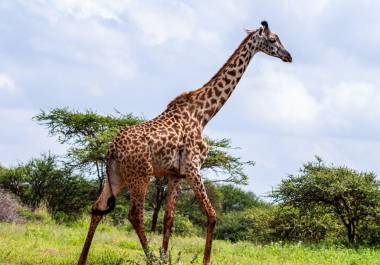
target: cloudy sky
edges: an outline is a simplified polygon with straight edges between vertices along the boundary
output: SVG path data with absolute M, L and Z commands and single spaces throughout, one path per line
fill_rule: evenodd
M 257 28 L 261 20 L 267 20 L 272 30 L 276 32 L 293 56 L 293 64 L 287 64 L 263 54 L 256 55 L 231 98 L 206 129 L 206 134 L 214 138 L 231 137 L 233 145 L 242 148 L 234 153 L 246 160 L 255 160 L 256 166 L 247 170 L 250 176 L 249 189 L 263 196 L 285 176 L 296 172 L 303 163 L 318 155 L 328 162 L 380 173 L 379 155 L 380 147 L 380 1 L 324 0 L 316 1 L 287 0 L 279 1 L 204 1 L 54 0 L 1 0 L 0 8 L 0 163 L 8 167 L 50 150 L 54 153 L 63 153 L 66 149 L 47 135 L 47 130 L 30 119 L 40 110 L 66 106 L 79 110 L 92 109 L 104 114 L 113 113 L 114 109 L 152 118 L 164 110 L 167 103 L 179 93 L 200 87 L 216 72 L 244 37 L 244 28 Z

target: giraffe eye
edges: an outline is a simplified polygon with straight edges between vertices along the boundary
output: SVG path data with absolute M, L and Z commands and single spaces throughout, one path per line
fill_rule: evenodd
M 275 43 L 276 41 L 276 39 L 269 39 L 270 44 L 271 43 Z

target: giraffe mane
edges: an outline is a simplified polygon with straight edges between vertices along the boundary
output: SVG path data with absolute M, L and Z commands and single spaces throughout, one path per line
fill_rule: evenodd
M 175 98 L 167 105 L 167 109 L 169 109 L 185 103 L 190 101 L 193 94 L 195 94 L 196 91 L 191 91 L 189 92 L 183 92 L 183 93 L 179 95 Z

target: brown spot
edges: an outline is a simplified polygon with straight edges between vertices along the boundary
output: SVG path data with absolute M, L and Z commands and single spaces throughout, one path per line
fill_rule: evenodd
M 223 77 L 224 82 L 225 80 L 226 85 L 227 85 L 232 81 L 229 79 L 225 76 L 226 77 Z
M 196 105 L 200 108 L 204 107 L 203 106 L 203 101 L 196 101 Z
M 183 111 L 183 116 L 185 120 L 188 120 L 190 118 L 189 114 L 185 111 L 184 113 Z
M 191 104 L 193 105 L 190 105 L 189 110 L 190 113 L 193 113 L 195 109 L 195 105 Z
M 232 76 L 235 76 L 236 75 L 236 71 L 234 69 L 229 71 L 226 73 Z
M 209 88 L 207 92 L 207 95 L 210 99 L 212 96 L 212 89 Z
M 221 92 L 218 88 L 214 87 L 214 91 L 216 96 L 219 97 L 221 94 Z
M 210 117 L 212 117 L 212 116 L 214 112 L 213 108 L 211 108 L 207 110 L 206 109 L 205 114 L 206 114 Z

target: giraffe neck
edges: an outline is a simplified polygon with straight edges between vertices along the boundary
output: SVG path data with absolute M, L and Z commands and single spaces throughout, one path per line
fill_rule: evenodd
M 195 96 L 195 102 L 197 106 L 196 111 L 197 112 L 196 116 L 203 128 L 215 115 L 222 107 L 230 96 L 236 87 L 247 67 L 253 56 L 257 51 L 256 46 L 257 42 L 255 33 L 251 33 L 245 38 L 223 66 L 203 87 L 193 92 Z

